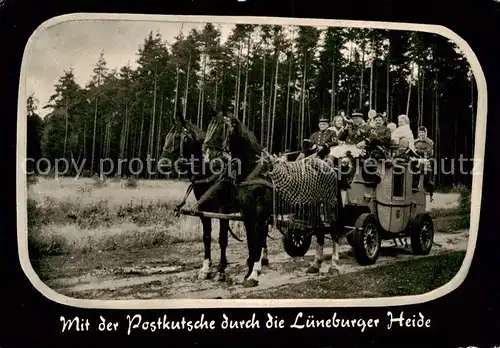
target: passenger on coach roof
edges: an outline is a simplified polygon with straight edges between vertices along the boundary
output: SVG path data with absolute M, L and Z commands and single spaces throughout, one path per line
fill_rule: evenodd
M 332 130 L 337 138 L 345 128 L 347 125 L 347 123 L 345 117 L 346 116 L 338 115 L 333 118 L 332 126 L 327 129 Z
M 418 128 L 418 135 L 416 139 L 414 141 L 416 151 L 419 156 L 426 158 L 432 158 L 434 155 L 434 143 L 427 135 L 427 131 L 426 127 L 423 127 L 423 126 Z
M 392 133 L 391 137 L 395 144 L 399 145 L 400 147 L 404 145 L 408 147 L 413 151 L 415 151 L 414 142 L 414 136 L 412 131 L 410 127 L 410 123 L 409 119 L 407 115 L 403 114 L 398 116 L 398 126 L 396 130 Z M 402 140 L 407 140 L 403 143 Z
M 311 149 L 316 150 L 320 158 L 324 158 L 325 155 L 329 153 L 330 147 L 338 145 L 338 140 L 335 135 L 334 131 L 328 129 L 329 123 L 329 119 L 325 117 L 320 118 L 318 125 L 319 130 L 312 134 L 309 140 L 306 138 L 305 143 L 309 142 L 312 146 Z M 296 160 L 299 160 L 305 157 L 305 153 L 303 151 Z M 307 151 L 307 144 L 306 149 Z
M 349 145 L 355 145 L 359 148 L 363 148 L 365 144 L 362 142 L 367 138 L 369 134 L 369 126 L 364 121 L 363 114 L 358 112 L 353 112 L 351 117 L 352 123 L 346 127 L 346 128 L 338 137 L 339 140 L 343 140 Z
M 383 151 L 387 151 L 390 146 L 391 140 L 391 131 L 383 123 L 384 120 L 382 114 L 378 113 L 373 117 L 374 126 L 369 130 L 368 138 L 364 141 L 367 147 L 370 157 L 377 159 L 385 158 L 386 157 Z M 382 151 L 378 146 L 382 147 Z
M 430 159 L 434 157 L 434 143 L 427 135 L 427 131 L 426 127 L 421 126 L 418 130 L 418 136 L 415 140 L 416 153 L 423 158 Z M 432 162 L 429 162 L 424 168 L 424 189 L 430 193 L 431 199 L 434 191 L 434 185 L 433 174 L 434 170 Z
M 392 133 L 396 130 L 397 126 L 395 123 L 391 122 L 387 124 L 387 126 L 391 132 L 391 139 L 392 137 Z
M 370 111 L 369 109 L 367 116 L 368 116 L 368 120 L 367 122 L 370 127 L 374 127 L 375 125 L 375 121 L 374 119 L 377 114 L 376 110 L 372 109 Z

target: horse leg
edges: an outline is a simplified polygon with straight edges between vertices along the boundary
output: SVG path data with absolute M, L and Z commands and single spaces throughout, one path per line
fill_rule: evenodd
M 207 218 L 200 218 L 202 223 L 203 229 L 203 234 L 204 254 L 204 258 L 202 267 L 199 272 L 198 277 L 201 281 L 209 278 L 210 274 L 211 260 L 211 232 L 212 228 L 211 219 Z
M 339 266 L 339 239 L 338 235 L 334 229 L 331 230 L 332 246 L 332 251 L 331 264 L 328 268 L 328 273 L 333 274 L 338 274 L 340 273 Z
M 267 224 L 266 223 L 263 239 L 263 248 L 261 257 L 260 261 L 262 266 L 267 266 L 269 265 L 268 254 L 267 240 L 268 238 L 269 228 Z
M 262 246 L 259 234 L 259 222 L 253 222 L 246 221 L 245 225 L 247 232 L 247 242 L 249 254 L 248 261 L 248 272 L 245 277 L 244 287 L 254 287 L 258 285 L 258 277 L 261 271 L 261 264 L 260 260 L 261 258 Z
M 218 268 L 218 281 L 225 281 L 226 277 L 225 273 L 227 266 L 227 261 L 226 252 L 228 244 L 228 240 L 229 220 L 225 219 L 221 219 L 220 222 L 219 244 L 220 248 L 220 260 Z
M 315 232 L 316 238 L 316 251 L 315 258 L 312 263 L 306 271 L 306 273 L 319 273 L 323 259 L 324 244 L 325 238 L 325 233 L 323 228 L 317 228 Z

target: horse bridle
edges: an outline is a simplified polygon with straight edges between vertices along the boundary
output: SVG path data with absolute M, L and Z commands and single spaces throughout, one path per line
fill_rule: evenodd
M 225 118 L 222 127 L 223 125 L 223 137 L 221 146 L 210 146 L 210 148 L 216 150 L 217 152 L 215 156 L 215 158 L 223 156 L 225 154 L 230 154 L 229 143 L 229 137 L 231 125 L 227 123 Z M 216 129 L 217 129 L 217 125 L 214 125 L 208 129 L 207 132 L 206 139 L 208 139 L 211 141 Z

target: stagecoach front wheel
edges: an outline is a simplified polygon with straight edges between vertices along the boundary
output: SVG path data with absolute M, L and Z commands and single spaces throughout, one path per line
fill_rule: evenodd
M 301 257 L 305 255 L 308 251 L 310 247 L 312 239 L 312 235 L 309 231 L 300 229 L 291 228 L 287 228 L 284 232 L 283 239 L 283 245 L 286 253 L 291 257 Z
M 379 257 L 381 246 L 381 240 L 379 232 L 378 223 L 376 216 L 370 213 L 364 213 L 358 217 L 355 225 L 356 229 L 352 233 L 353 252 L 356 259 L 359 264 L 364 266 L 374 264 Z
M 414 255 L 428 255 L 430 252 L 433 244 L 434 236 L 434 228 L 432 219 L 429 214 L 425 213 L 417 215 L 411 225 L 410 235 L 411 239 L 411 244 L 412 250 Z

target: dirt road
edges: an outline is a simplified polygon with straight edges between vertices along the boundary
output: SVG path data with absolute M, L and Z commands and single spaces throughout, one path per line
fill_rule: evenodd
M 197 280 L 197 273 L 202 261 L 202 243 L 186 243 L 148 250 L 118 250 L 83 254 L 71 256 L 57 256 L 44 261 L 38 265 L 43 278 L 43 274 L 51 275 L 44 278 L 45 283 L 56 291 L 71 297 L 91 299 L 147 299 L 170 298 L 228 298 L 243 294 L 247 297 L 252 297 L 252 292 L 278 287 L 287 284 L 298 284 L 319 277 L 335 277 L 324 272 L 328 262 L 324 262 L 323 268 L 320 274 L 308 275 L 305 270 L 314 257 L 314 239 L 310 250 L 305 257 L 292 259 L 284 252 L 278 235 L 274 232 L 272 236 L 277 239 L 269 241 L 269 266 L 263 268 L 259 287 L 247 289 L 242 287 L 242 282 L 246 269 L 245 264 L 246 244 L 231 240 L 228 251 L 229 263 L 226 282 L 219 282 L 213 279 L 203 281 Z M 436 233 L 431 256 L 453 251 L 467 250 L 469 230 L 450 233 Z M 415 258 L 410 251 L 400 247 L 394 247 L 393 242 L 385 241 L 378 262 L 370 268 Z M 351 254 L 350 247 L 343 242 L 340 249 L 341 265 L 341 274 L 356 272 L 366 268 L 358 265 Z M 213 243 L 214 275 L 219 257 L 219 249 L 216 240 Z M 331 257 L 331 242 L 327 241 L 325 252 L 326 261 Z

